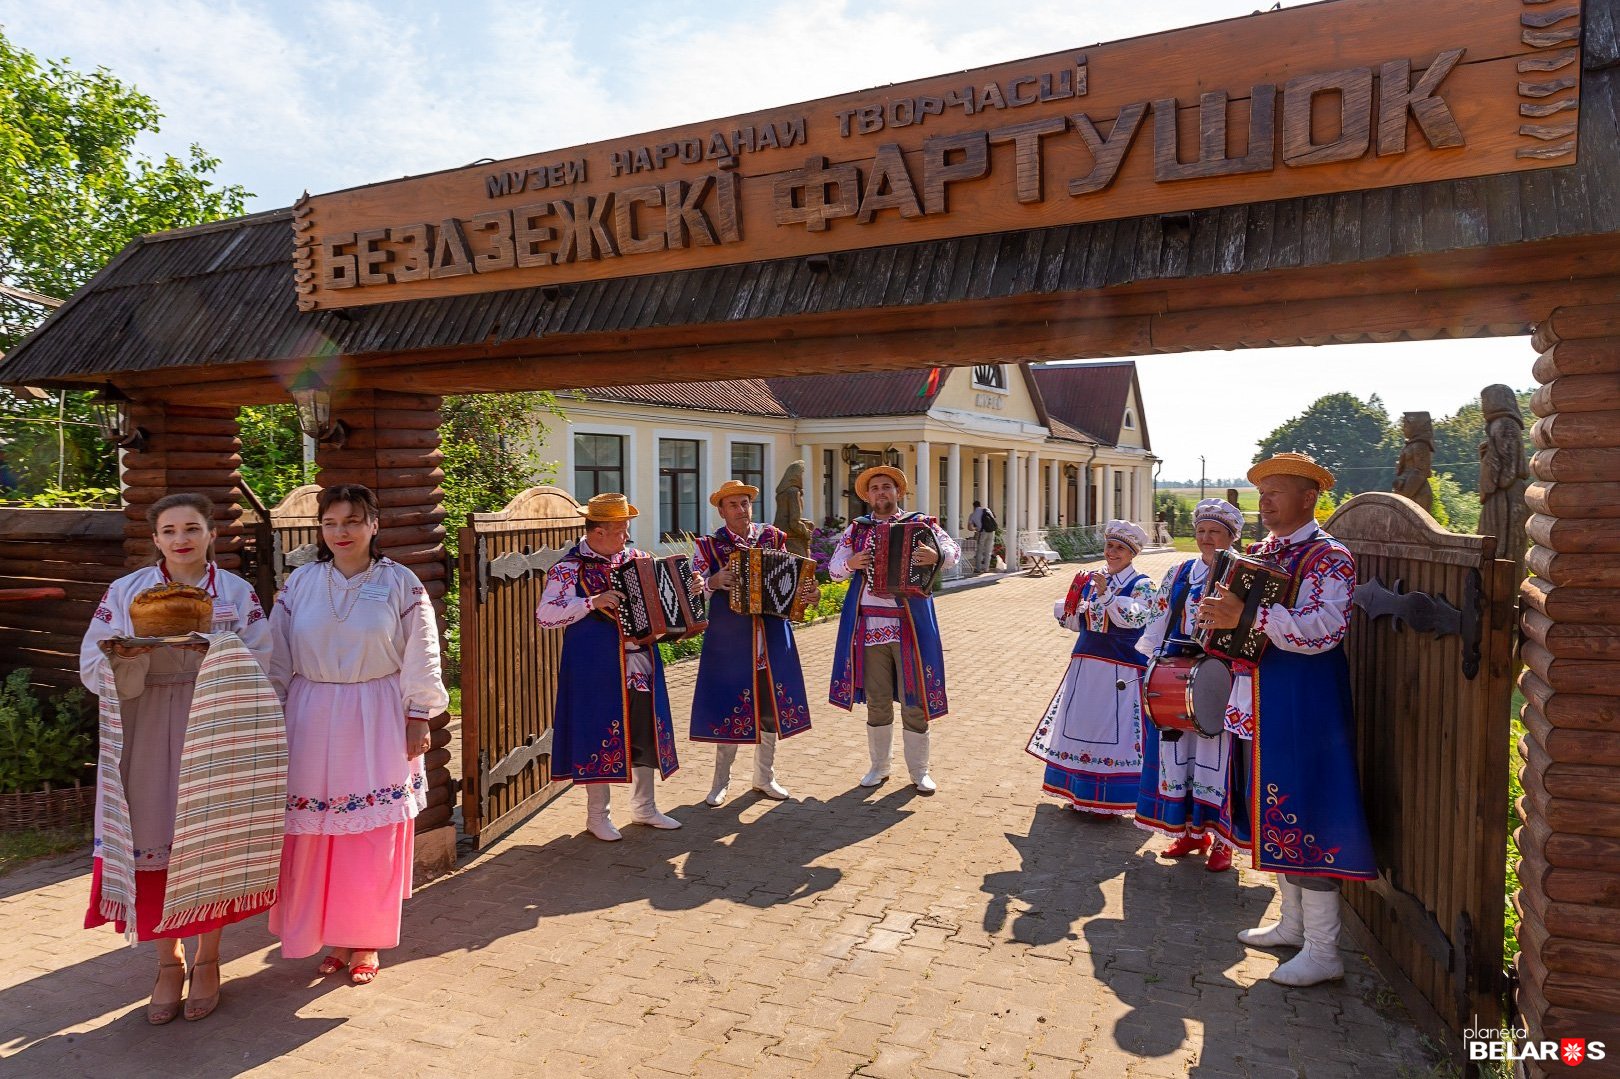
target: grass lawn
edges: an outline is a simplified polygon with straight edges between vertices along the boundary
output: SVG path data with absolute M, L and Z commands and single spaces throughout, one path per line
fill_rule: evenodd
M 1258 513 L 1258 491 L 1252 487 L 1238 487 L 1239 508 L 1247 513 Z M 1159 487 L 1157 493 L 1171 493 L 1195 502 L 1199 499 L 1199 487 Z M 1205 497 L 1224 497 L 1225 489 L 1212 486 L 1205 486 Z
M 88 844 L 92 837 L 91 830 L 88 826 L 83 829 L 5 832 L 0 834 L 0 876 L 35 858 L 72 851 Z

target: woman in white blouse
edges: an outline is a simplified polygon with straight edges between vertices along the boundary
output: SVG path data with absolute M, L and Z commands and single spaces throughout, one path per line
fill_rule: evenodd
M 426 779 L 422 757 L 429 745 L 428 721 L 449 704 L 441 676 L 437 624 L 422 582 L 408 569 L 382 556 L 376 542 L 380 511 L 374 494 L 362 485 L 346 484 L 325 488 L 317 502 L 320 527 L 317 560 L 292 572 L 270 616 L 276 646 L 270 676 L 285 704 L 289 755 L 286 827 L 279 900 L 269 921 L 286 957 L 299 958 L 329 949 L 319 968 L 323 975 L 348 969 L 353 984 L 368 984 L 379 971 L 379 950 L 398 946 L 402 902 L 410 894 L 415 818 L 425 805 Z
M 86 929 L 112 922 L 124 933 L 130 910 L 103 895 L 103 866 L 108 858 L 133 861 L 135 886 L 134 919 L 137 939 L 157 941 L 159 972 L 148 1010 L 148 1021 L 156 1026 L 170 1022 L 181 1013 L 180 999 L 186 976 L 183 938 L 199 938 L 191 969 L 191 993 L 183 1013 L 189 1021 L 204 1018 L 218 1001 L 220 937 L 224 926 L 259 912 L 250 907 L 161 930 L 170 854 L 174 839 L 181 755 L 202 654 L 193 646 L 155 648 L 114 642 L 134 634 L 129 612 L 131 600 L 149 589 L 175 582 L 203 589 L 213 598 L 213 630 L 235 632 L 261 665 L 269 663 L 271 642 L 268 624 L 252 585 L 211 561 L 216 534 L 211 500 L 199 494 L 179 493 L 160 498 L 146 513 L 158 560 L 112 583 L 95 611 L 81 648 L 81 680 L 96 695 L 107 691 L 106 679 L 118 698 L 123 736 L 117 776 L 106 770 L 98 775 L 95 852 Z M 103 828 L 108 796 L 125 801 L 130 826 L 127 833 Z

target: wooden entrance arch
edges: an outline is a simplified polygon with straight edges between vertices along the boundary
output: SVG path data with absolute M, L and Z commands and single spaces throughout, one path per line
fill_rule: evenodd
M 310 368 L 332 384 L 348 441 L 318 449 L 323 481 L 359 480 L 379 490 L 388 521 L 381 543 L 444 596 L 438 409 L 442 394 L 1309 344 L 1530 334 L 1538 351 L 1532 579 L 1525 587 L 1525 785 L 1518 1004 L 1534 1037 L 1597 1037 L 1620 1046 L 1620 918 L 1620 533 L 1620 131 L 1620 0 L 1338 0 L 659 133 L 310 199 L 292 208 L 137 240 L 5 359 L 0 381 L 76 388 L 111 381 L 132 398 L 147 444 L 124 455 L 131 560 L 147 556 L 138 514 L 168 488 L 204 489 L 220 503 L 223 560 L 230 563 L 241 496 L 233 419 L 241 404 L 284 401 L 291 378 Z

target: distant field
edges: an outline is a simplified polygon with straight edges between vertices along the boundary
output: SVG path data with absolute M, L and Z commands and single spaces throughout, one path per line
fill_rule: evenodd
M 1252 487 L 1239 487 L 1238 492 L 1239 508 L 1247 512 L 1258 512 L 1258 491 Z M 1159 493 L 1172 493 L 1196 501 L 1199 497 L 1199 489 L 1196 485 L 1189 487 L 1161 487 L 1157 489 Z M 1205 497 L 1224 497 L 1225 489 L 1209 486 L 1205 488 Z

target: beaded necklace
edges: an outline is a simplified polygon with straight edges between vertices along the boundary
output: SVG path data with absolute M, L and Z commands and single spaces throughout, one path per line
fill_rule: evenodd
M 330 611 L 336 622 L 345 622 L 352 612 L 359 599 L 360 592 L 370 580 L 378 563 L 373 560 L 368 562 L 368 567 L 358 581 L 358 586 L 353 590 L 346 608 L 340 614 L 333 593 L 333 579 L 336 574 L 334 562 L 327 562 L 326 591 Z M 346 593 L 351 591 L 346 584 L 342 590 Z

